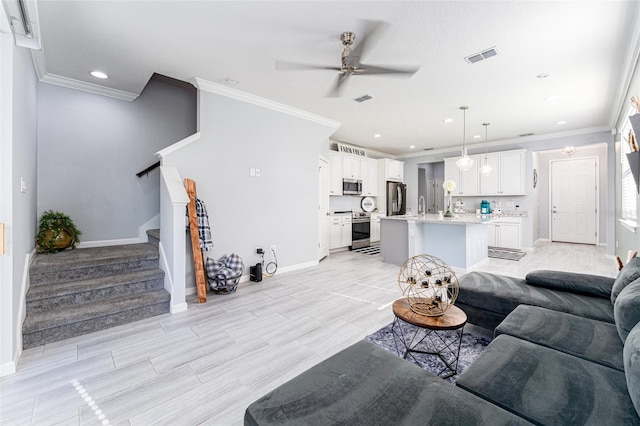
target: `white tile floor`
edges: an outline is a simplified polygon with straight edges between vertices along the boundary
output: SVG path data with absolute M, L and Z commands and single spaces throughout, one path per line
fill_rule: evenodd
M 244 411 L 247 405 L 270 390 L 390 322 L 392 318 L 390 303 L 400 295 L 396 280 L 399 268 L 381 261 L 380 257 L 341 251 L 322 261 L 319 266 L 300 271 L 279 274 L 260 283 L 242 283 L 235 294 L 224 296 L 210 295 L 206 304 L 190 304 L 188 311 L 174 315 L 169 314 L 27 350 L 23 354 L 16 374 L 0 379 L 0 424 L 5 425 L 193 425 L 197 424 L 242 425 Z M 603 247 L 554 243 L 540 243 L 520 261 L 490 259 L 478 269 L 520 277 L 534 269 L 553 269 L 613 276 L 617 273 L 615 262 L 606 258 Z

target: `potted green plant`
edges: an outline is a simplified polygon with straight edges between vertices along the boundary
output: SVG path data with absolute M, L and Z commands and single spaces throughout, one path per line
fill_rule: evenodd
M 77 228 L 69 216 L 61 212 L 55 212 L 51 210 L 46 210 L 40 218 L 39 231 L 36 238 L 37 249 L 38 253 L 55 253 L 70 247 L 73 249 L 79 240 L 78 236 L 81 235 L 81 231 Z

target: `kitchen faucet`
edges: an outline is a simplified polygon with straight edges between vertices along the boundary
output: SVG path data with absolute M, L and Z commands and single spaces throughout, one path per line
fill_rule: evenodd
M 422 213 L 424 216 L 426 213 L 426 209 L 425 200 L 424 196 L 420 195 L 419 200 L 418 213 Z

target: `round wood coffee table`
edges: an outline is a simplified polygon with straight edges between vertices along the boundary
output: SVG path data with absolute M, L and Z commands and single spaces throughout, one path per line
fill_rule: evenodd
M 417 313 L 411 310 L 408 298 L 397 299 L 393 304 L 393 311 L 395 318 L 392 327 L 392 332 L 399 356 L 403 350 L 402 356 L 406 359 L 408 355 L 415 353 L 434 355 L 441 359 L 445 366 L 437 375 L 443 378 L 451 377 L 456 374 L 464 325 L 467 321 L 467 316 L 459 307 L 451 306 L 442 316 L 428 316 Z M 400 322 L 409 324 L 414 327 L 402 326 Z M 455 333 L 446 333 L 453 330 Z

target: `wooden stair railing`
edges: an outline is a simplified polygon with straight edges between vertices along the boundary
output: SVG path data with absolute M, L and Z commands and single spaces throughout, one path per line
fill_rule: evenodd
M 195 181 L 188 179 L 184 179 L 186 191 L 189 197 L 189 203 L 187 204 L 191 239 L 194 263 L 194 269 L 196 280 L 198 303 L 206 303 L 207 297 L 206 276 L 205 275 L 202 251 L 200 247 L 200 243 L 199 230 L 196 209 L 196 200 L 197 194 Z

